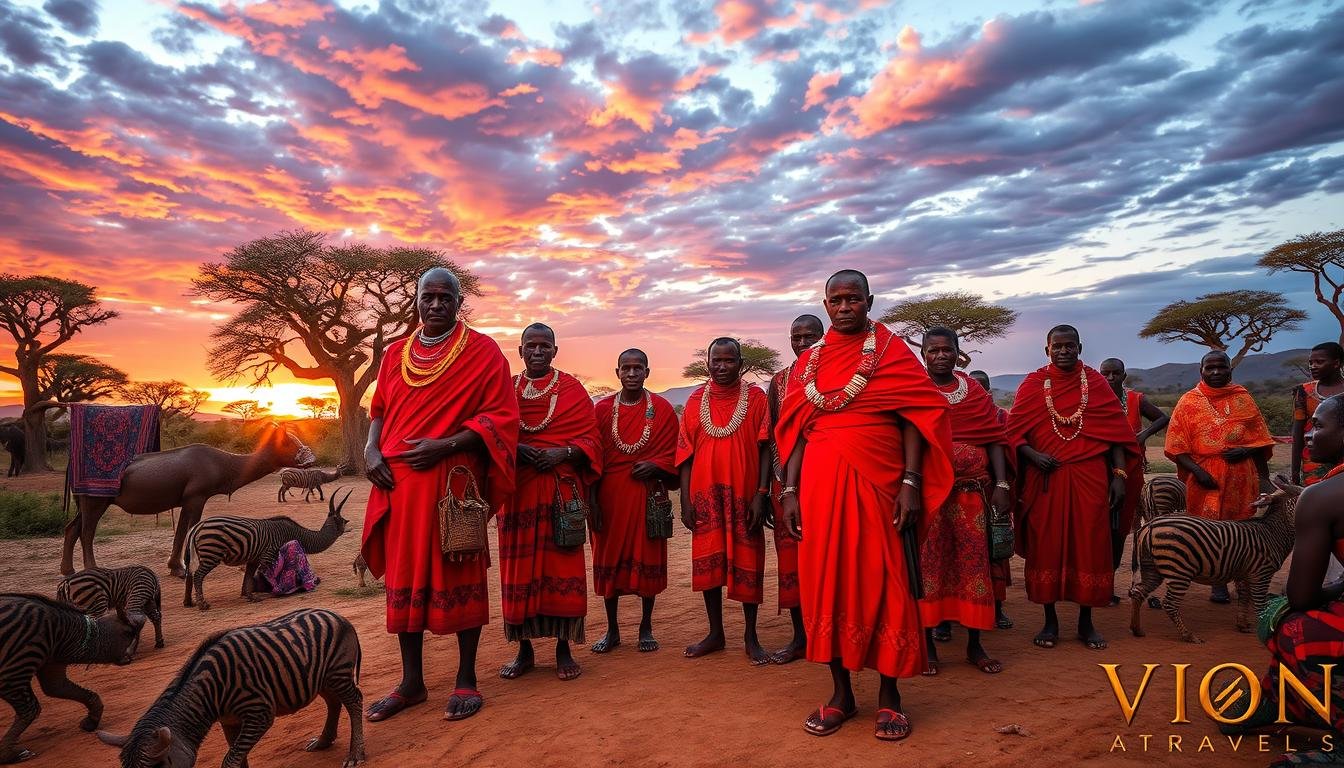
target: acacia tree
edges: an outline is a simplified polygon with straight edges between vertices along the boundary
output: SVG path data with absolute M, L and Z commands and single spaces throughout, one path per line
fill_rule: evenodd
M 54 353 L 45 356 L 39 368 L 38 376 L 42 400 L 55 400 L 63 402 L 92 401 L 115 394 L 129 382 L 127 374 L 90 356 Z
M 191 419 L 209 398 L 209 392 L 192 388 L 177 380 L 155 381 L 133 382 L 122 387 L 119 394 L 122 399 L 130 403 L 145 405 L 155 405 L 159 407 L 161 421 L 166 422 L 171 419 L 178 418 Z
M 228 403 L 221 407 L 222 412 L 235 414 L 239 417 L 244 425 L 252 419 L 263 415 L 270 410 L 262 405 L 256 400 L 236 400 Z
M 1204 346 L 1213 351 L 1228 351 L 1238 345 L 1230 363 L 1234 369 L 1248 353 L 1262 350 L 1277 332 L 1296 329 L 1307 317 L 1306 313 L 1289 307 L 1283 295 L 1277 292 L 1256 290 L 1237 290 L 1208 294 L 1191 301 L 1179 300 L 1164 307 L 1138 332 L 1141 338 L 1155 338 L 1164 343 L 1185 341 Z
M 458 277 L 465 296 L 480 295 L 477 277 L 433 249 L 397 247 L 378 249 L 362 243 L 328 244 L 323 234 L 297 229 L 239 244 L 219 262 L 203 264 L 193 283 L 193 295 L 240 305 L 240 312 L 212 333 L 210 371 L 224 382 L 249 377 L 255 385 L 269 383 L 273 373 L 281 368 L 297 379 L 308 381 L 330 380 L 336 390 L 346 464 L 364 470 L 363 447 L 368 426 L 359 404 L 374 380 L 387 345 L 416 327 L 415 288 L 418 276 L 431 267 L 446 267 Z
M 41 382 L 41 369 L 47 356 L 87 327 L 104 323 L 118 316 L 117 312 L 101 307 L 94 287 L 75 281 L 43 275 L 27 276 L 0 273 L 0 324 L 15 340 L 15 366 L 0 365 L 0 372 L 18 378 L 22 390 L 25 409 L 23 420 L 26 450 L 23 471 L 42 471 L 51 469 L 46 457 L 47 423 L 43 412 L 26 410 L 44 398 Z
M 1272 249 L 1256 262 L 1272 274 L 1279 271 L 1290 271 L 1311 275 L 1317 301 L 1329 310 L 1341 327 L 1339 341 L 1344 345 L 1344 310 L 1340 306 L 1341 296 L 1344 292 L 1344 229 L 1325 233 L 1319 232 L 1299 236 Z
M 297 398 L 296 403 L 305 409 L 309 411 L 311 419 L 321 419 L 328 413 L 332 405 L 331 398 L 311 396 Z
M 756 339 L 740 340 L 743 362 L 741 377 L 755 376 L 761 379 L 767 379 L 782 367 L 780 353 Z M 682 370 L 682 377 L 703 381 L 710 379 L 705 350 L 692 352 L 693 358 Z
M 988 303 L 980 296 L 971 292 L 955 291 L 934 294 L 926 297 L 914 297 L 900 301 L 880 316 L 880 322 L 892 327 L 894 332 L 909 344 L 918 346 L 925 331 L 932 327 L 941 326 L 949 328 L 958 334 L 961 347 L 957 363 L 958 367 L 965 368 L 971 363 L 970 353 L 980 351 L 967 348 L 968 345 L 1004 337 L 1020 316 L 1016 310 Z

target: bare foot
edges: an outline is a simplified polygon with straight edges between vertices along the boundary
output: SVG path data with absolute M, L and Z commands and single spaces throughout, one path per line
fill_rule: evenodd
M 787 664 L 800 659 L 805 658 L 806 648 L 805 640 L 795 639 L 786 646 L 770 655 L 771 662 L 775 664 Z
M 619 634 L 614 632 L 609 631 L 591 645 L 590 650 L 594 653 L 602 654 L 610 652 L 621 644 Z
M 684 656 L 690 658 L 696 658 L 704 656 L 708 654 L 725 650 L 726 641 L 722 634 L 711 634 L 700 642 L 687 647 L 684 652 Z
M 501 668 L 500 677 L 509 680 L 516 679 L 531 670 L 535 666 L 534 654 L 529 646 L 525 645 L 520 650 L 516 658 Z
M 638 647 L 639 652 L 653 652 L 659 650 L 660 646 L 658 642 L 653 636 L 651 629 L 640 629 Z
M 573 659 L 571 658 L 566 661 L 557 660 L 557 676 L 560 680 L 565 681 L 572 680 L 580 676 L 582 671 L 580 665 Z
M 760 644 L 758 640 L 753 639 L 746 642 L 745 646 L 746 654 L 750 660 L 752 666 L 759 666 L 766 665 L 771 663 L 771 656 Z

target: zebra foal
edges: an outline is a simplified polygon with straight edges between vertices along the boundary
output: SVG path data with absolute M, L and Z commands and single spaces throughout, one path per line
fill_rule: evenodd
M 145 620 L 143 616 L 133 619 L 119 609 L 115 615 L 95 619 L 74 607 L 39 595 L 21 594 L 0 594 L 0 697 L 15 710 L 15 720 L 0 740 L 0 763 L 14 763 L 32 758 L 36 754 L 18 746 L 18 738 L 39 715 L 41 707 L 32 689 L 32 680 L 35 675 L 43 692 L 50 697 L 76 701 L 85 705 L 88 714 L 79 725 L 84 731 L 94 731 L 102 717 L 103 705 L 99 696 L 68 679 L 66 669 L 69 664 L 126 663 Z
M 323 485 L 337 480 L 349 467 L 345 464 L 340 464 L 334 469 L 329 471 L 318 468 L 286 468 L 280 471 L 281 484 L 277 496 L 277 502 L 287 502 L 287 494 L 290 489 L 304 489 L 304 495 L 303 502 L 309 502 L 312 492 L 317 491 L 320 500 L 325 500 Z
M 342 768 L 360 765 L 366 760 L 362 724 L 362 694 L 358 686 L 361 651 L 356 629 L 341 615 L 325 609 L 300 609 L 264 623 L 219 632 L 206 639 L 127 735 L 97 734 L 104 743 L 119 748 L 122 768 L 187 767 L 195 765 L 198 749 L 216 720 L 220 723 L 229 748 L 221 764 L 225 768 L 244 768 L 248 754 L 272 725 L 276 717 L 296 713 L 320 696 L 328 705 L 323 731 L 305 745 L 308 752 L 327 749 L 335 742 L 342 706 L 346 711 L 351 730 L 350 745 Z
M 155 630 L 155 648 L 164 648 L 162 629 L 161 594 L 159 580 L 150 568 L 138 565 L 118 568 L 91 568 L 72 574 L 61 581 L 57 589 L 57 599 L 70 604 L 95 617 L 103 615 L 110 608 L 117 608 L 129 615 L 147 617 Z
M 1290 484 L 1281 476 L 1273 481 L 1277 489 L 1254 517 L 1246 520 L 1211 520 L 1190 516 L 1159 517 L 1142 526 L 1136 538 L 1134 568 L 1141 570 L 1141 580 L 1131 588 L 1131 632 L 1138 637 L 1144 636 L 1140 620 L 1140 604 L 1165 580 L 1168 586 L 1161 605 L 1186 642 L 1204 642 L 1185 623 L 1180 614 L 1180 606 L 1191 582 L 1212 585 L 1236 581 L 1239 601 L 1237 630 L 1251 632 L 1256 618 L 1267 602 L 1269 583 L 1293 547 L 1295 505 L 1302 488 Z
M 200 522 L 189 532 L 184 562 L 186 569 L 184 607 L 193 607 L 193 589 L 201 611 L 209 610 L 209 603 L 204 599 L 203 584 L 205 578 L 217 565 L 246 566 L 240 595 L 252 603 L 259 599 L 254 594 L 254 578 L 258 570 L 270 568 L 283 545 L 297 539 L 306 554 L 319 553 L 327 549 L 346 529 L 348 522 L 340 513 L 352 491 L 348 491 L 338 504 L 335 492 L 328 502 L 329 510 L 323 525 L 317 530 L 306 529 L 291 518 L 283 516 L 260 519 L 226 516 L 213 517 Z

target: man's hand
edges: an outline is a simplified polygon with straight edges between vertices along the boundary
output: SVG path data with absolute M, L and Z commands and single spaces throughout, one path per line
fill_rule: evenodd
M 1202 468 L 1198 468 L 1193 474 L 1195 480 L 1200 486 L 1208 490 L 1216 490 L 1220 487 L 1212 475 Z
M 1047 474 L 1053 472 L 1061 466 L 1061 462 L 1051 455 L 1030 448 L 1027 457 L 1039 470 Z
M 391 491 L 394 487 L 394 480 L 390 469 L 385 462 L 381 452 L 376 448 L 369 447 L 365 449 L 366 476 L 374 486 L 386 491 Z
M 1222 457 L 1225 461 L 1232 462 L 1236 462 L 1243 461 L 1251 457 L 1252 453 L 1252 449 L 1246 448 L 1230 448 L 1222 451 Z
M 899 530 L 903 530 L 915 521 L 922 510 L 922 497 L 920 491 L 910 485 L 902 483 L 901 487 L 896 500 L 894 512 L 893 525 Z
M 403 441 L 412 448 L 401 455 L 413 470 L 424 471 L 430 469 L 446 458 L 451 441 L 446 439 L 410 438 Z
M 529 445 L 520 443 L 517 449 L 517 457 L 519 465 L 524 466 L 535 465 L 538 450 Z
M 684 488 L 679 495 L 680 503 L 680 517 L 684 527 L 689 531 L 694 531 L 694 512 L 689 497 L 689 492 Z
M 1110 509 L 1114 511 L 1118 510 L 1123 506 L 1126 494 L 1126 480 L 1118 475 L 1113 475 L 1110 481 L 1108 492 L 1108 497 Z
M 748 532 L 755 533 L 761 529 L 767 516 L 767 509 L 769 505 L 768 495 L 757 491 L 750 504 L 747 525 Z
M 639 480 L 648 480 L 655 479 L 659 471 L 659 467 L 655 462 L 649 461 L 636 462 L 632 468 L 631 473 L 632 477 Z
M 561 447 L 541 449 L 535 449 L 535 457 L 533 463 L 536 468 L 543 471 L 552 469 L 564 462 L 568 455 L 568 449 Z
M 996 487 L 990 497 L 991 506 L 996 510 L 1000 512 L 1005 512 L 1011 508 L 1011 498 L 1008 489 Z
M 802 540 L 801 516 L 799 500 L 795 492 L 783 496 L 780 502 L 780 519 L 779 524 L 783 526 L 787 535 L 796 540 Z

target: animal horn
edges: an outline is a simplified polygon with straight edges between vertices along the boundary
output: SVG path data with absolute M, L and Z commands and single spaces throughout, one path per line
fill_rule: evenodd
M 146 756 L 151 760 L 157 760 L 167 753 L 171 745 L 172 735 L 170 729 L 165 726 L 161 726 L 156 731 L 157 742 L 154 748 L 149 751 Z
M 329 505 L 329 516 L 339 516 L 342 509 L 352 492 L 354 488 L 349 488 L 346 493 L 339 503 L 336 502 L 336 496 L 339 491 L 339 489 L 328 499 Z
M 119 735 L 100 730 L 95 734 L 99 740 L 106 745 L 118 748 L 124 747 L 129 740 L 129 734 Z

